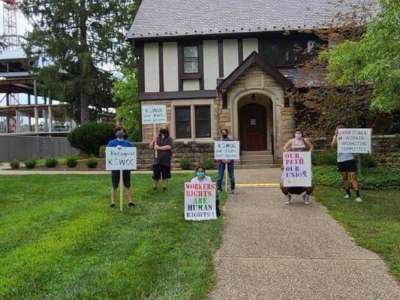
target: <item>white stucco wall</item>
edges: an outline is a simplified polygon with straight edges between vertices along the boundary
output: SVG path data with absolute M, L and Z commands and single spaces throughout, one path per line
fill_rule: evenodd
M 144 46 L 144 55 L 145 87 L 145 92 L 159 92 L 159 48 L 158 43 L 146 43 Z
M 189 91 L 200 90 L 200 85 L 199 80 L 184 80 L 183 83 L 183 90 L 185 91 Z
M 224 60 L 223 58 L 224 64 L 224 77 L 228 76 L 238 65 L 238 40 L 236 39 L 227 39 L 223 41 L 223 52 Z
M 245 60 L 251 53 L 255 51 L 258 52 L 258 39 L 256 38 L 250 38 L 248 39 L 243 39 L 243 59 Z
M 215 89 L 217 84 L 217 79 L 219 76 L 219 68 L 218 45 L 218 40 L 207 40 L 203 42 L 204 60 L 204 88 L 207 90 Z
M 164 90 L 168 92 L 169 91 L 176 91 L 179 89 L 178 70 L 178 48 L 176 42 L 170 42 L 166 43 L 163 43 L 163 58 L 164 64 L 163 68 L 164 72 Z

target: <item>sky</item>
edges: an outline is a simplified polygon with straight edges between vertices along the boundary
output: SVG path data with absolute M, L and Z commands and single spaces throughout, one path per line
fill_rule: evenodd
M 17 15 L 17 26 L 18 34 L 20 35 L 24 35 L 29 29 L 29 24 L 27 20 L 20 11 L 19 11 Z M 4 33 L 3 18 L 3 7 L 4 5 L 2 1 L 0 0 L 0 36 Z

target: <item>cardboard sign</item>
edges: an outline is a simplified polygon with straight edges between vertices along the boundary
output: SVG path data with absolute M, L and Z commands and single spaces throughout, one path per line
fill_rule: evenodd
M 106 170 L 114 171 L 117 170 L 137 170 L 137 149 L 134 147 L 122 147 L 106 147 Z
M 185 203 L 184 214 L 185 220 L 190 221 L 198 221 L 213 220 L 217 219 L 216 206 L 216 187 L 215 183 L 206 183 L 202 184 L 196 183 L 185 183 Z
M 284 187 L 312 187 L 312 179 L 311 156 L 311 152 L 284 152 L 283 155 L 283 165 L 284 169 L 282 174 Z
M 143 105 L 142 108 L 142 124 L 144 125 L 157 124 L 163 124 L 167 123 L 167 113 L 166 106 L 164 105 Z
M 338 140 L 338 153 L 366 154 L 372 153 L 371 138 L 372 140 L 372 129 L 339 129 Z
M 217 160 L 240 160 L 240 142 L 238 141 L 216 141 L 214 145 L 214 158 Z

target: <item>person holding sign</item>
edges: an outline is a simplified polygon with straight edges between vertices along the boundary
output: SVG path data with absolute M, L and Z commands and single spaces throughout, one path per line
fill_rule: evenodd
M 295 132 L 295 136 L 286 143 L 284 147 L 284 152 L 288 152 L 291 151 L 295 152 L 306 151 L 312 151 L 314 150 L 314 146 L 312 142 L 308 139 L 303 136 L 303 132 L 299 129 L 298 128 Z
M 353 153 L 340 153 L 338 150 L 337 157 L 337 166 L 338 170 L 341 174 L 344 188 L 346 193 L 344 197 L 346 199 L 351 199 L 351 189 L 352 187 L 356 194 L 355 202 L 361 202 L 363 201 L 360 194 L 359 184 L 357 176 L 357 163 L 355 157 Z M 337 148 L 338 144 L 339 134 L 339 130 L 344 128 L 344 125 L 340 122 L 337 127 L 331 143 L 331 148 Z
M 126 139 L 126 134 L 125 130 L 121 127 L 116 127 L 115 133 L 116 139 L 111 140 L 106 147 L 133 147 L 135 146 Z M 128 207 L 134 207 L 135 205 L 133 202 L 131 188 L 131 170 L 124 170 L 122 173 L 123 180 L 123 184 L 128 198 Z M 115 200 L 117 196 L 117 190 L 119 186 L 120 180 L 120 171 L 116 170 L 111 172 L 112 182 L 111 203 L 110 207 L 115 208 Z M 124 187 L 120 187 L 121 189 Z
M 173 141 L 169 134 L 168 129 L 162 128 L 159 132 L 159 136 L 153 140 L 150 144 L 150 149 L 154 149 L 157 153 L 154 160 L 153 169 L 153 191 L 158 191 L 158 184 L 161 178 L 163 183 L 163 190 L 165 193 L 168 189 L 168 181 L 171 177 L 171 167 L 172 153 Z
M 224 177 L 226 167 L 227 167 L 228 173 L 230 180 L 231 188 L 231 192 L 234 193 L 235 191 L 235 178 L 234 161 L 232 160 L 218 160 L 217 163 L 218 174 L 217 183 L 217 187 L 218 191 L 222 192 L 222 188 Z M 229 133 L 230 132 L 226 129 L 221 129 L 221 134 L 222 138 L 219 140 L 224 141 L 230 141 L 232 140 L 228 137 Z

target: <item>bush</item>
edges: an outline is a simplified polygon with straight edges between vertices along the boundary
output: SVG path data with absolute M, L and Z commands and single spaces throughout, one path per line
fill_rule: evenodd
M 98 163 L 97 159 L 93 158 L 89 158 L 86 162 L 86 166 L 91 169 L 93 169 L 97 168 L 98 164 Z
M 29 169 L 33 169 L 35 168 L 37 163 L 36 160 L 29 160 L 24 162 L 26 168 Z
M 20 167 L 20 162 L 18 160 L 14 160 L 11 162 L 10 163 L 11 168 L 15 170 L 15 169 L 19 169 Z
M 216 164 L 214 159 L 208 158 L 204 160 L 203 159 L 202 166 L 207 170 L 211 170 L 216 168 Z
M 378 164 L 376 158 L 370 155 L 361 155 L 361 165 L 363 169 L 366 168 L 366 169 L 373 168 L 377 167 Z
M 93 155 L 98 156 L 99 154 L 100 146 L 105 145 L 109 142 L 108 141 L 114 138 L 114 127 L 112 124 L 102 123 L 88 123 L 79 127 L 74 130 L 68 135 L 68 139 L 71 145 L 72 146 L 83 151 L 84 152 L 89 155 Z
M 183 159 L 178 163 L 180 164 L 180 168 L 183 170 L 192 170 L 193 168 L 193 166 L 191 160 L 187 159 Z
M 336 151 L 328 150 L 330 151 L 319 151 L 313 152 L 312 156 L 313 158 L 313 164 L 319 166 L 323 166 L 321 165 L 328 166 L 337 165 L 337 155 Z
M 58 163 L 58 160 L 54 158 L 50 158 L 46 160 L 45 164 L 47 168 L 53 168 L 57 167 Z
M 104 145 L 101 145 L 103 146 L 100 146 L 99 151 L 99 153 L 98 157 L 101 158 L 105 158 L 106 156 L 106 147 L 108 146 Z
M 68 159 L 67 157 L 66 164 L 69 168 L 73 168 L 77 167 L 78 163 L 77 159 L 74 157 L 69 157 Z

